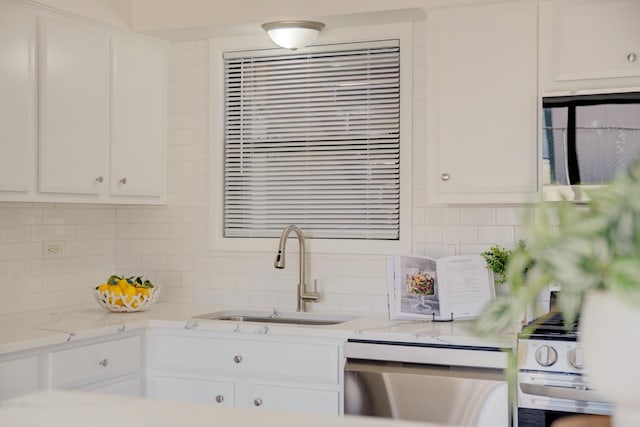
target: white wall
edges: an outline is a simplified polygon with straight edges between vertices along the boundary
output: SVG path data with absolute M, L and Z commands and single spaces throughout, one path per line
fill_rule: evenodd
M 354 15 L 350 19 L 357 19 L 358 15 L 381 12 L 389 13 L 390 9 L 399 10 L 406 9 L 491 1 L 492 0 L 395 0 L 392 4 L 387 0 L 325 0 L 316 2 L 295 0 L 248 0 L 226 1 L 194 0 L 132 0 L 133 30 L 142 32 L 169 29 L 218 26 L 252 23 L 262 23 L 274 20 L 299 19 L 321 19 L 333 22 L 332 18 L 344 15 Z
M 133 25 L 132 18 L 132 0 L 36 0 L 37 2 L 50 7 L 117 26 L 131 29 Z
M 199 302 L 254 307 L 294 309 L 297 278 L 295 246 L 291 245 L 287 270 L 275 270 L 273 264 L 276 248 L 271 253 L 212 253 L 207 250 L 208 188 L 208 45 L 207 41 L 174 44 L 170 53 L 168 205 L 160 207 L 101 207 L 81 205 L 32 205 L 0 204 L 0 313 L 58 306 L 92 301 L 91 288 L 113 273 L 132 275 L 143 274 L 164 287 L 162 300 L 176 302 Z M 447 243 L 457 244 L 461 253 L 478 253 L 494 243 L 510 246 L 519 238 L 523 216 L 529 208 L 485 206 L 459 207 L 428 207 L 426 201 L 426 139 L 425 83 L 426 33 L 424 23 L 417 23 L 415 30 L 414 50 L 413 253 L 437 256 L 446 255 Z M 323 302 L 312 305 L 313 310 L 387 311 L 384 256 L 337 255 L 312 255 L 309 259 L 309 277 L 317 277 Z M 54 239 L 65 241 L 66 257 L 61 260 L 42 260 L 41 241 Z

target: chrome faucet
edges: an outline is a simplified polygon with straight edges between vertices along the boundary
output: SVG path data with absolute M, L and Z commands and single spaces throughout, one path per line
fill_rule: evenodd
M 305 282 L 305 247 L 304 236 L 301 230 L 296 225 L 288 225 L 282 232 L 279 242 L 278 250 L 274 264 L 274 267 L 278 269 L 285 269 L 285 255 L 286 243 L 290 233 L 294 231 L 298 237 L 299 249 L 299 279 L 297 289 L 297 311 L 302 312 L 306 311 L 305 302 L 319 302 L 319 294 L 316 292 L 307 292 Z

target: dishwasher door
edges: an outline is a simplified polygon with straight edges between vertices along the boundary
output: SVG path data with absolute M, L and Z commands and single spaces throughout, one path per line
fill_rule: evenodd
M 510 418 L 508 391 L 508 384 L 504 370 L 473 367 L 421 364 L 402 362 L 354 359 L 347 359 L 345 370 L 345 414 L 372 416 L 473 427 L 508 427 Z

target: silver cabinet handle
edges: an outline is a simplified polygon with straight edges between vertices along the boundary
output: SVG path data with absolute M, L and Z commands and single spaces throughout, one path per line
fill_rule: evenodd
M 222 403 L 224 400 L 224 396 L 222 395 L 216 395 L 215 397 L 215 401 L 218 403 Z
M 253 402 L 255 407 L 261 406 L 263 402 L 261 398 L 255 398 Z
M 98 183 L 102 183 L 104 179 L 103 176 L 99 176 L 97 177 L 96 177 L 95 181 Z
M 119 180 L 121 181 L 118 181 L 122 184 L 126 184 L 127 182 L 127 178 L 125 177 Z
M 638 60 L 638 55 L 634 52 L 632 52 L 628 54 L 627 57 L 628 62 L 636 62 L 637 58 Z
M 450 179 L 450 175 L 447 173 L 442 173 L 441 176 L 441 180 L 444 181 L 448 181 Z
M 237 364 L 241 363 L 243 359 L 241 355 L 235 355 L 233 359 L 236 364 Z
M 108 360 L 106 358 L 101 360 L 98 363 L 100 366 L 105 367 L 108 365 Z

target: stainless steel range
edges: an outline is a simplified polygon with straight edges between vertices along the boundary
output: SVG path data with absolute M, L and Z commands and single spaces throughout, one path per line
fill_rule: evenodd
M 533 324 L 534 330 L 530 335 L 525 332 L 521 333 L 518 340 L 517 413 L 519 427 L 548 427 L 556 419 L 575 414 L 595 414 L 610 415 L 613 409 L 590 385 L 582 364 L 582 352 L 579 341 L 578 322 L 565 328 L 562 316 L 553 310 L 545 315 L 532 321 L 529 326 Z

